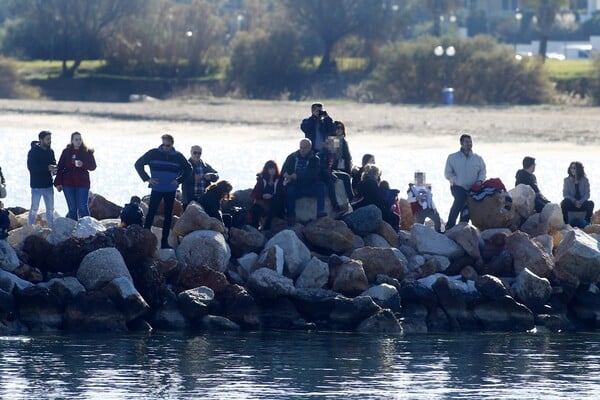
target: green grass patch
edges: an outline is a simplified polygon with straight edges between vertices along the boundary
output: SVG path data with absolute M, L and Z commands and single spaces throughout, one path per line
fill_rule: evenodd
M 551 60 L 547 59 L 545 62 L 544 67 L 550 79 L 554 81 L 561 80 L 569 80 L 581 78 L 592 78 L 594 74 L 594 66 L 592 60 Z

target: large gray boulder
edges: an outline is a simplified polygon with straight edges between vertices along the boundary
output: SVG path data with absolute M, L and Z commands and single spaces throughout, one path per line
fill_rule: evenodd
M 210 313 L 210 306 L 214 301 L 214 291 L 206 286 L 202 286 L 200 287 L 183 291 L 178 294 L 178 303 L 183 314 L 190 320 L 196 320 Z
M 206 265 L 215 270 L 222 272 L 226 270 L 231 256 L 231 251 L 225 239 L 222 234 L 211 230 L 200 230 L 190 233 L 185 236 L 176 250 L 177 259 L 182 263 L 189 265 Z
M 115 278 L 124 277 L 132 282 L 132 278 L 128 270 L 123 258 L 117 249 L 113 248 L 101 248 L 90 253 L 85 256 L 82 261 L 77 272 L 77 278 L 87 290 L 92 290 L 100 288 Z
M 59 217 L 54 219 L 52 233 L 48 235 L 47 239 L 49 243 L 53 244 L 57 244 L 70 238 L 78 222 L 68 218 L 63 217 Z
M 19 290 L 23 290 L 28 287 L 33 286 L 31 282 L 22 279 L 16 275 L 7 271 L 0 269 L 0 290 L 3 290 L 11 294 L 16 287 Z
M 362 262 L 363 269 L 369 282 L 374 282 L 378 274 L 386 275 L 401 281 L 404 275 L 404 266 L 402 262 L 391 248 L 364 247 L 356 250 L 351 254 L 351 258 Z
M 10 272 L 14 271 L 18 268 L 21 263 L 15 251 L 12 247 L 8 242 L 4 240 L 0 240 L 0 269 Z
M 516 274 L 527 268 L 537 276 L 549 278 L 554 267 L 554 261 L 537 242 L 533 241 L 526 233 L 517 231 L 508 236 L 506 242 L 506 249 L 512 256 L 514 260 L 514 269 Z
M 462 247 L 468 255 L 475 259 L 476 261 L 481 262 L 482 258 L 479 246 L 484 241 L 480 239 L 479 232 L 476 227 L 470 225 L 464 222 L 461 222 L 445 232 L 445 235 L 454 241 Z
M 535 193 L 531 186 L 523 184 L 519 184 L 514 188 L 508 191 L 512 198 L 513 208 L 522 218 L 527 218 L 531 216 L 535 211 Z
M 545 278 L 541 278 L 525 268 L 518 276 L 516 280 L 511 287 L 517 299 L 518 300 L 532 310 L 539 309 L 549 300 L 552 293 L 552 289 L 549 281 Z
M 382 217 L 381 211 L 376 205 L 369 205 L 357 209 L 348 215 L 344 216 L 343 220 L 352 231 L 356 234 L 362 236 L 373 232 L 377 232 L 383 220 Z
M 248 288 L 251 293 L 257 297 L 263 299 L 275 299 L 279 297 L 288 296 L 294 292 L 294 284 L 292 280 L 284 276 L 279 275 L 276 271 L 266 268 L 260 268 L 251 274 L 248 280 Z
M 111 281 L 103 288 L 111 297 L 128 322 L 140 317 L 148 313 L 150 308 L 145 300 L 134 286 L 132 280 L 122 276 L 116 278 Z
M 327 284 L 329 277 L 329 265 L 315 257 L 312 257 L 296 281 L 295 286 L 298 288 L 323 288 Z
M 361 294 L 360 296 L 367 296 L 372 298 L 374 302 L 384 309 L 389 309 L 395 312 L 401 312 L 401 299 L 398 290 L 394 286 L 384 283 L 372 286 Z
M 549 203 L 544 206 L 541 212 L 541 221 L 546 225 L 547 231 L 555 230 L 559 230 L 563 228 L 565 224 L 564 223 L 562 212 L 560 205 L 555 203 Z
M 411 244 L 416 248 L 419 253 L 425 253 L 445 256 L 452 260 L 464 255 L 464 250 L 454 241 L 443 234 L 438 233 L 422 224 L 414 224 L 411 228 Z
M 533 329 L 535 325 L 533 313 L 525 306 L 517 302 L 508 295 L 493 301 L 477 305 L 474 309 L 474 316 L 483 326 L 485 330 L 502 331 L 527 331 Z
M 576 277 L 583 283 L 590 283 L 597 282 L 600 278 L 600 245 L 598 241 L 581 230 L 576 229 L 564 233 L 563 239 L 555 251 L 556 268 L 566 272 Z
M 284 275 L 294 279 L 298 277 L 306 264 L 310 261 L 311 257 L 310 251 L 302 241 L 298 237 L 294 231 L 290 230 L 283 230 L 271 238 L 265 245 L 265 250 L 269 249 L 277 245 L 283 250 L 285 264 Z
M 356 331 L 362 333 L 379 334 L 383 333 L 390 334 L 400 334 L 404 332 L 400 323 L 396 318 L 393 312 L 387 309 L 384 309 L 364 320 L 356 327 Z

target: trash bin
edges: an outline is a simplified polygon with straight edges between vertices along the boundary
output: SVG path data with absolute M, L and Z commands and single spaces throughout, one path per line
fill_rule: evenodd
M 453 95 L 454 91 L 454 89 L 450 87 L 446 87 L 442 89 L 443 99 L 443 103 L 447 105 L 453 105 L 454 101 Z

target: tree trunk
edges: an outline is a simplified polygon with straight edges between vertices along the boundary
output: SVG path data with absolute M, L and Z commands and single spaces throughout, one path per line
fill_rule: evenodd
M 322 74 L 331 73 L 336 71 L 336 65 L 335 61 L 331 59 L 332 44 L 326 42 L 320 65 L 317 69 L 317 73 Z
M 545 62 L 546 57 L 547 45 L 548 40 L 548 36 L 544 35 L 543 34 L 540 38 L 539 52 L 537 53 L 541 56 L 542 62 Z
M 63 60 L 62 67 L 62 72 L 61 77 L 64 78 L 69 78 L 69 79 L 73 78 L 76 71 L 79 67 L 81 64 L 82 60 L 80 59 L 76 59 L 70 67 L 67 67 L 67 60 Z

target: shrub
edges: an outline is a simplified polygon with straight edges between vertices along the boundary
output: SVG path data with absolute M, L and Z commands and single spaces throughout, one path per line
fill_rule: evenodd
M 589 85 L 590 86 L 589 93 L 593 101 L 594 105 L 600 105 L 600 56 L 596 55 L 595 54 L 593 62 L 594 66 L 594 71 L 593 76 L 590 80 Z
M 512 49 L 505 46 L 498 46 L 493 38 L 478 36 L 478 37 L 451 42 L 446 38 L 441 44 L 445 49 L 452 44 L 456 50 L 456 55 L 452 57 L 445 56 L 436 57 L 432 50 L 440 44 L 438 39 L 430 37 L 423 38 L 416 42 L 398 42 L 387 46 L 383 51 L 378 65 L 363 86 L 366 92 L 366 97 L 375 101 L 423 103 L 440 101 L 442 88 L 446 85 L 454 87 L 456 103 L 466 104 L 531 104 L 542 103 L 550 100 L 552 89 L 550 81 L 544 72 L 541 63 L 534 58 L 515 59 Z
M 14 61 L 10 59 L 0 57 L 0 98 L 36 98 L 40 97 L 40 93 L 39 89 L 26 85 L 22 83 L 17 70 L 17 67 Z
M 291 91 L 295 92 L 299 90 L 301 75 L 299 67 L 301 59 L 302 49 L 299 38 L 294 31 L 281 29 L 271 32 L 257 31 L 250 33 L 239 33 L 234 41 L 229 67 L 227 73 L 227 78 L 242 95 L 257 98 L 271 98 L 280 96 L 284 92 Z

